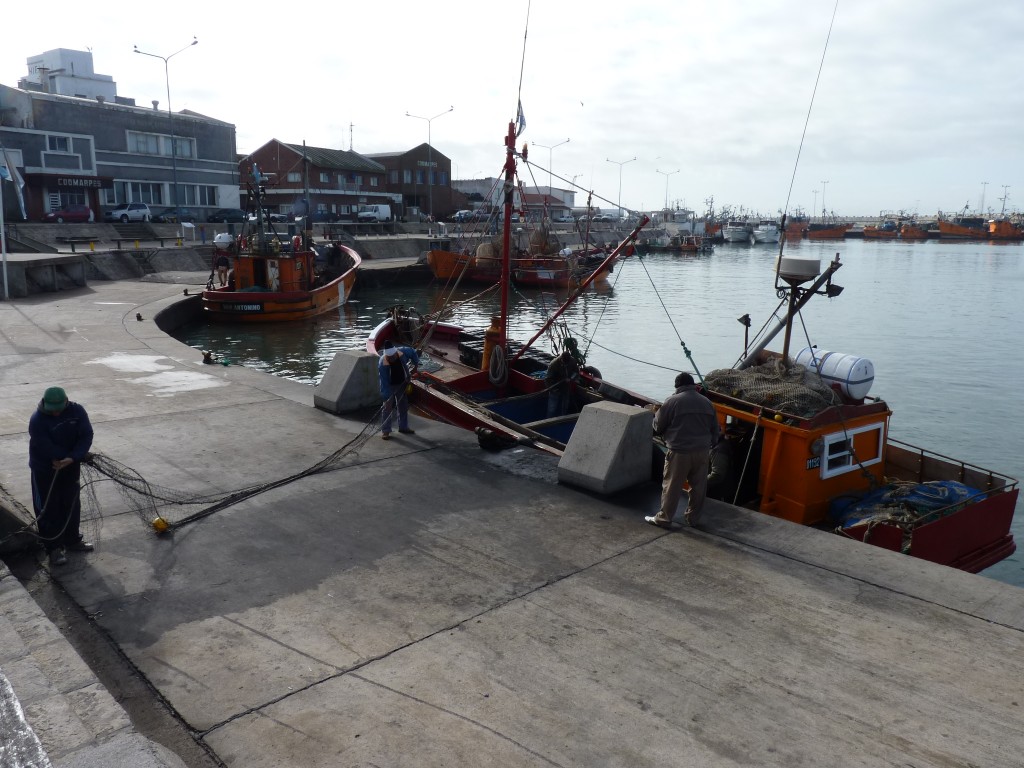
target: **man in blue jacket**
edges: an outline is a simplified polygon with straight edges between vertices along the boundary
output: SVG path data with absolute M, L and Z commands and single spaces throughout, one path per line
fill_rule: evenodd
M 396 347 L 391 341 L 385 341 L 378 363 L 379 387 L 383 402 L 382 438 L 386 440 L 390 439 L 394 412 L 397 407 L 398 412 L 399 432 L 405 434 L 414 434 L 408 423 L 408 398 L 406 389 L 412 372 L 409 368 L 410 363 L 414 371 L 419 362 L 419 356 L 413 348 L 405 346 Z
M 684 516 L 687 525 L 695 525 L 701 513 L 706 493 L 710 450 L 719 440 L 719 425 L 714 407 L 710 400 L 697 391 L 693 377 L 686 372 L 676 375 L 674 393 L 668 397 L 657 411 L 654 422 L 655 433 L 664 437 L 668 450 L 665 460 L 660 511 L 656 515 L 644 517 L 647 523 L 669 529 L 685 482 L 689 483 L 688 503 Z
M 93 550 L 93 545 L 83 539 L 80 529 L 80 462 L 88 458 L 93 438 L 93 430 L 86 411 L 81 405 L 70 401 L 61 387 L 49 387 L 29 420 L 29 446 L 32 494 L 39 535 L 48 554 L 51 565 L 62 565 L 67 562 L 64 549 L 83 552 Z

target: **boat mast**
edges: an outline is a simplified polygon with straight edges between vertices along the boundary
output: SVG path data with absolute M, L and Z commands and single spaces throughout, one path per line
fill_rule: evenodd
M 505 141 L 506 151 L 504 196 L 502 255 L 501 288 L 501 313 L 499 343 L 503 350 L 507 348 L 507 332 L 510 277 L 511 243 L 511 218 L 514 201 L 515 177 L 516 165 L 515 154 L 516 127 L 514 122 L 510 120 Z
M 308 167 L 309 163 L 306 151 L 306 143 L 303 139 L 303 175 L 305 206 L 305 213 L 303 225 L 303 247 L 306 248 L 310 247 L 313 237 L 312 215 L 308 179 Z

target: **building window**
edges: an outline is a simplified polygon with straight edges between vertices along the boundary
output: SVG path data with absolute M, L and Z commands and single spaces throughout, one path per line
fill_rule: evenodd
M 128 132 L 128 148 L 130 152 L 141 154 L 150 154 L 154 155 L 159 154 L 159 137 L 155 134 L 150 134 L 134 132 Z
M 423 184 L 425 181 L 425 177 L 423 169 L 416 169 L 416 184 Z
M 399 180 L 399 174 L 398 170 L 390 170 L 388 176 L 388 182 L 391 184 L 397 184 Z
M 163 204 L 163 185 L 158 183 L 140 182 L 131 182 L 129 186 L 130 202 L 143 202 L 149 204 Z
M 358 187 L 362 187 L 363 183 L 363 177 L 360 175 L 353 175 L 353 183 Z
M 448 186 L 448 176 L 445 171 L 438 172 L 439 184 L 443 186 Z
M 176 157 L 190 158 L 194 157 L 194 141 L 189 138 L 175 136 L 173 140 Z M 163 144 L 163 154 L 171 156 L 171 137 L 166 137 Z
M 412 183 L 412 173 L 411 169 L 403 169 L 402 174 L 402 179 L 403 183 L 408 184 Z
M 379 185 L 379 177 L 375 176 L 371 176 L 369 180 L 370 182 L 370 186 L 371 188 L 380 186 Z
M 202 206 L 209 206 L 214 207 L 218 205 L 217 186 L 201 186 L 197 186 L 197 197 L 196 204 Z
M 302 178 L 301 173 L 297 172 L 288 172 L 286 178 L 287 182 L 292 183 L 296 183 L 301 182 Z
M 49 151 L 69 153 L 70 152 L 71 142 L 68 136 L 47 136 L 47 147 Z
M 330 174 L 327 172 L 321 172 L 319 175 L 320 183 L 330 183 Z

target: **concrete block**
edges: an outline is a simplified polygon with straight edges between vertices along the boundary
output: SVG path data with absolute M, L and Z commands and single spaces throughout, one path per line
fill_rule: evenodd
M 653 413 L 647 410 L 617 403 L 603 402 L 585 406 L 558 465 L 558 482 L 605 494 L 610 494 L 649 480 L 651 476 Z
M 316 408 L 339 414 L 379 405 L 381 401 L 378 379 L 378 357 L 372 353 L 355 350 L 345 350 L 337 353 L 318 385 L 314 389 L 314 404 Z

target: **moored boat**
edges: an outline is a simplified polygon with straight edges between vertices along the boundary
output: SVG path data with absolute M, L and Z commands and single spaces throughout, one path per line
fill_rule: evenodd
M 987 235 L 989 240 L 998 240 L 1015 241 L 1024 240 L 1024 227 L 1007 219 L 1001 218 L 991 220 L 987 222 Z
M 949 219 L 938 217 L 937 226 L 940 238 L 967 239 L 988 239 L 989 234 L 987 224 L 983 217 L 972 217 L 960 215 Z
M 749 222 L 738 220 L 730 220 L 723 225 L 721 232 L 723 240 L 728 243 L 748 243 L 751 239 L 753 228 Z
M 314 244 L 311 230 L 291 237 L 278 233 L 263 208 L 259 191 L 260 173 L 254 165 L 256 215 L 252 231 L 244 231 L 233 240 L 215 243 L 216 255 L 229 257 L 233 262 L 228 285 L 214 288 L 212 272 L 206 289 L 201 294 L 202 309 L 207 318 L 214 321 L 245 322 L 273 322 L 303 320 L 336 310 L 347 301 L 354 286 L 361 258 L 353 248 L 334 242 Z
M 839 239 L 845 238 L 846 234 L 852 227 L 852 223 L 848 222 L 812 222 L 807 225 L 803 235 L 808 239 L 816 240 Z
M 781 236 L 779 225 L 773 220 L 760 220 L 753 228 L 752 232 L 755 243 L 778 243 Z
M 784 318 L 751 347 L 735 368 L 713 371 L 706 376 L 707 393 L 719 416 L 736 469 L 731 479 L 728 501 L 797 523 L 830 528 L 844 536 L 974 573 L 988 567 L 1016 551 L 1010 528 L 1019 491 L 1016 479 L 893 439 L 889 433 L 890 408 L 882 398 L 868 397 L 874 376 L 873 364 L 865 358 L 807 347 L 793 357 L 789 349 L 793 320 L 813 295 L 838 296 L 842 289 L 831 281 L 841 265 L 838 256 L 821 275 L 819 260 L 779 257 L 775 287 L 786 307 Z M 786 331 L 782 353 L 766 352 L 767 345 L 779 331 Z
M 923 224 L 914 220 L 902 222 L 899 231 L 899 238 L 905 240 L 918 240 L 927 239 L 931 236 L 927 227 Z
M 894 239 L 899 236 L 900 228 L 896 221 L 891 219 L 883 221 L 880 225 L 867 225 L 863 227 L 862 236 L 866 239 Z
M 430 416 L 467 429 L 476 430 L 482 444 L 526 443 L 556 455 L 561 455 L 579 417 L 579 409 L 589 403 L 607 400 L 640 406 L 652 405 L 653 401 L 602 380 L 599 370 L 586 365 L 586 356 L 572 337 L 562 334 L 559 343 L 562 351 L 570 351 L 579 373 L 572 386 L 572 405 L 567 412 L 553 412 L 545 375 L 554 355 L 533 346 L 544 333 L 557 334 L 556 321 L 577 295 L 633 246 L 648 217 L 643 217 L 626 238 L 603 258 L 538 332 L 525 343 L 508 338 L 509 291 L 513 270 L 511 224 L 512 190 L 516 188 L 517 157 L 515 123 L 509 123 L 506 139 L 504 227 L 497 255 L 501 266 L 501 309 L 488 329 L 471 329 L 447 322 L 439 316 L 424 316 L 405 308 L 393 308 L 367 339 L 366 349 L 378 355 L 385 342 L 418 348 L 421 360 L 418 373 L 411 379 L 410 404 Z

